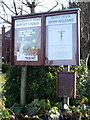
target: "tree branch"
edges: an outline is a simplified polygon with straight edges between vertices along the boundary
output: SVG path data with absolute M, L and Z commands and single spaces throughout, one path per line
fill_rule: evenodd
M 15 15 L 18 15 L 16 5 L 15 1 L 13 0 L 13 3 L 15 11 Z
M 2 0 L 2 2 L 6 7 L 7 8 L 14 14 L 16 14 L 5 4 Z
M 45 0 L 41 0 L 43 1 L 37 2 L 37 4 L 35 5 L 37 5 L 43 2 Z
M 58 3 L 56 0 L 56 5 L 49 10 L 48 11 L 48 12 L 52 10 L 56 7 L 57 7 Z
M 0 18 L 6 22 L 6 23 L 11 24 L 11 22 L 0 16 Z
M 6 11 L 3 4 L 2 3 L 2 7 L 5 14 L 4 15 L 6 14 L 7 15 Z
M 21 11 L 27 12 L 25 13 L 30 14 L 30 13 L 25 10 L 22 10 L 23 9 L 21 8 L 18 9 L 22 9 L 21 10 L 18 14 L 21 13 L 22 16 L 22 12 Z
M 47 6 L 39 5 L 38 6 L 44 7 L 42 8 L 47 8 L 48 10 L 48 7 Z

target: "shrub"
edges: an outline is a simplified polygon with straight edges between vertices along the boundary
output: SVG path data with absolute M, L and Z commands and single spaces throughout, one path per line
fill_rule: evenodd
M 37 98 L 38 99 L 47 99 L 45 98 L 52 100 L 50 101 L 54 101 L 56 100 L 51 98 L 57 98 L 55 97 L 56 95 L 56 71 L 60 70 L 61 71 L 63 70 L 63 66 L 54 66 L 56 67 L 52 66 L 28 66 L 27 79 L 27 90 L 26 88 L 27 103 L 29 103 L 33 100 Z M 6 82 L 4 86 L 4 95 L 5 95 L 7 99 L 6 104 L 6 106 L 11 106 L 15 103 L 19 103 L 20 99 L 20 95 L 21 79 L 21 67 L 19 66 L 11 66 L 7 73 L 6 74 Z
M 27 83 L 26 94 L 27 99 L 26 99 L 27 104 L 34 100 L 35 99 L 48 99 L 52 102 L 55 102 L 57 100 L 56 95 L 56 71 L 63 71 L 63 66 L 28 66 L 27 75 Z M 20 101 L 20 96 L 21 78 L 21 66 L 11 66 L 6 74 L 6 82 L 4 86 L 4 95 L 5 95 L 7 99 L 6 104 L 6 106 L 11 106 L 15 103 L 19 103 Z M 88 100 L 90 101 L 90 94 L 89 96 L 90 90 L 90 82 L 89 73 L 86 66 L 84 61 L 81 61 L 81 65 L 79 66 L 71 66 L 71 71 L 75 71 L 77 75 L 77 97 L 76 99 L 72 99 L 70 103 L 73 105 L 74 104 L 78 105 L 83 97 L 86 99 L 87 99 L 87 103 L 89 103 Z M 52 99 L 53 98 L 55 99 Z
M 87 98 L 86 102 L 87 104 L 90 94 L 89 96 L 90 93 L 87 93 L 90 91 L 88 91 L 90 88 L 90 79 L 89 72 L 87 66 L 86 66 L 84 61 L 82 59 L 81 61 L 81 65 L 79 66 L 71 66 L 71 71 L 77 72 L 76 73 L 76 89 L 77 87 L 76 91 L 77 95 L 76 99 L 72 100 L 72 104 L 76 104 L 76 105 L 80 104 L 81 99 L 84 97 L 86 100 Z
M 2 63 L 2 73 L 6 73 L 9 69 L 10 65 L 5 63 Z
M 21 67 L 15 66 L 10 66 L 10 67 L 6 74 L 6 81 L 4 85 L 3 93 L 7 99 L 6 104 L 7 107 L 11 106 L 15 103 L 20 101 L 20 96 L 19 98 L 20 94 L 20 81 Z

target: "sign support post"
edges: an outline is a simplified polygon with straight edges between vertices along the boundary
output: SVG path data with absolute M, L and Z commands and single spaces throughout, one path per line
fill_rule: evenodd
M 67 104 L 69 107 L 69 99 L 71 98 L 67 97 L 64 97 L 64 104 Z
M 64 104 L 67 104 L 69 107 L 69 99 L 71 99 L 67 96 L 65 96 L 64 99 Z M 70 66 L 68 65 L 64 67 L 64 71 L 67 72 L 71 71 L 70 70 Z
M 26 102 L 26 82 L 27 70 L 27 66 L 23 66 L 21 70 L 21 91 L 20 98 L 20 102 L 22 106 L 25 106 Z

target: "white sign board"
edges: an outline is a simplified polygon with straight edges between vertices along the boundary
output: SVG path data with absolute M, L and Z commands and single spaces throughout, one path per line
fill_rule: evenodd
M 15 44 L 15 49 L 14 54 L 17 58 L 17 61 L 38 61 L 38 55 L 37 51 L 40 46 L 40 41 L 41 37 L 40 39 L 41 29 L 40 31 L 41 27 L 41 18 L 39 17 L 37 18 L 21 19 L 22 20 L 18 19 L 20 20 L 17 19 L 15 22 L 15 42 L 14 46 Z
M 75 43 L 76 46 L 77 43 L 74 42 L 76 42 L 77 42 L 77 31 L 76 32 L 77 26 L 77 14 L 75 13 L 71 13 L 73 14 L 63 14 L 59 15 L 47 16 L 46 19 L 46 57 L 48 60 L 49 61 L 58 61 L 62 60 L 61 61 L 65 60 L 68 61 L 73 59 L 74 58 L 73 53 L 74 48 L 73 50 L 74 46 L 75 47 L 73 44 Z M 74 33 L 75 31 L 75 35 Z M 67 64 L 66 62 L 65 64 Z M 74 40 L 75 38 L 75 41 Z

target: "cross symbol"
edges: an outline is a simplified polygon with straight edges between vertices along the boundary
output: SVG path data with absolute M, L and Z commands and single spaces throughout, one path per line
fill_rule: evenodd
M 61 31 L 63 30 L 57 32 L 60 33 L 61 37 L 60 35 L 61 39 L 62 42 L 63 34 L 65 31 Z

